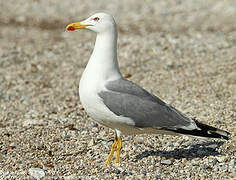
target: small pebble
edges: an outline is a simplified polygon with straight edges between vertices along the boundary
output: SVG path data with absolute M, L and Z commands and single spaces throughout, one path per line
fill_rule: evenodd
M 206 147 L 210 148 L 215 149 L 219 146 L 216 144 L 211 144 Z
M 172 161 L 168 159 L 169 160 L 161 160 L 161 164 L 167 165 L 171 165 L 172 163 Z
M 217 164 L 218 161 L 217 158 L 215 158 L 210 161 L 212 164 L 213 165 Z
M 94 146 L 95 142 L 94 139 L 91 139 L 88 144 L 88 147 Z
M 124 73 L 124 78 L 130 78 L 132 75 L 130 73 L 126 73 L 125 75 Z
M 222 163 L 223 162 L 225 161 L 226 157 L 222 156 L 218 157 L 217 158 L 218 162 Z
M 214 121 L 215 124 L 224 124 L 224 122 L 217 120 L 218 121 Z
M 236 166 L 236 160 L 235 159 L 231 159 L 233 160 L 230 160 L 230 165 L 232 166 Z
M 161 179 L 161 177 L 158 173 L 157 175 L 156 173 L 155 178 L 157 180 Z
M 76 174 L 72 174 L 74 175 L 71 175 L 63 177 L 64 180 L 71 180 L 78 179 L 78 178 Z
M 30 168 L 29 171 L 30 176 L 31 176 L 36 179 L 37 179 L 37 180 L 42 178 L 45 177 L 45 171 L 43 169 L 37 168 Z
M 23 126 L 28 127 L 26 126 L 37 125 L 42 125 L 45 123 L 41 120 L 35 119 L 27 119 L 23 122 Z

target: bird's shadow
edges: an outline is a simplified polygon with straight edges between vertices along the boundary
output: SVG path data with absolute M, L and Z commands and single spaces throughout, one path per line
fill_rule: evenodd
M 143 152 L 135 157 L 136 160 L 140 160 L 147 157 L 152 156 L 158 156 L 168 158 L 180 159 L 185 158 L 189 159 L 206 157 L 207 156 L 214 156 L 221 155 L 221 153 L 216 150 L 220 147 L 220 146 L 224 144 L 224 141 L 218 141 L 220 142 L 214 141 L 209 141 L 207 142 L 199 143 L 194 145 L 186 146 L 182 146 L 184 147 L 173 149 L 175 150 L 168 151 L 156 150 L 158 151 L 152 150 L 147 150 Z

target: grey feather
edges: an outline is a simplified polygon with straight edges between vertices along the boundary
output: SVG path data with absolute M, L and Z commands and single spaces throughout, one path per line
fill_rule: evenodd
M 161 128 L 170 129 L 175 129 L 179 128 L 186 127 L 193 123 L 191 120 L 182 114 L 177 110 L 164 102 L 157 97 L 149 93 L 145 90 L 139 86 L 129 81 L 124 79 L 113 81 L 107 83 L 106 87 L 109 91 L 102 91 L 98 94 L 103 100 L 104 104 L 114 113 L 119 116 L 129 117 L 135 122 L 135 126 L 141 128 L 145 128 L 149 127 L 163 129 Z
M 134 83 L 125 79 L 118 79 L 120 80 L 110 81 L 106 86 L 106 87 L 108 90 L 120 93 L 128 94 L 132 95 L 148 100 L 155 102 L 157 102 L 162 105 L 166 105 L 165 104 L 162 100 L 151 94 L 141 87 Z

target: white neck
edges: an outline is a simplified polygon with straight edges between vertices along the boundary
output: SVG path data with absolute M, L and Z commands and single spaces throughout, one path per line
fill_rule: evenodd
M 94 78 L 100 81 L 101 80 L 114 80 L 120 78 L 121 76 L 117 59 L 117 35 L 116 28 L 112 29 L 108 31 L 102 33 L 98 33 L 97 35 L 95 44 L 94 49 L 85 70 L 84 75 L 86 74 L 86 76 L 91 76 L 88 74 L 93 74 Z

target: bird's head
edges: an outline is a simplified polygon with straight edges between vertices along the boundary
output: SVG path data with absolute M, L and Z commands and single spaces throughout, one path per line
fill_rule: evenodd
M 112 31 L 116 29 L 116 24 L 114 19 L 111 15 L 104 13 L 96 13 L 87 19 L 83 21 L 79 22 L 72 23 L 67 26 L 66 29 L 68 31 L 74 31 L 78 29 L 88 29 L 93 31 L 97 33 L 100 33 L 108 31 Z

